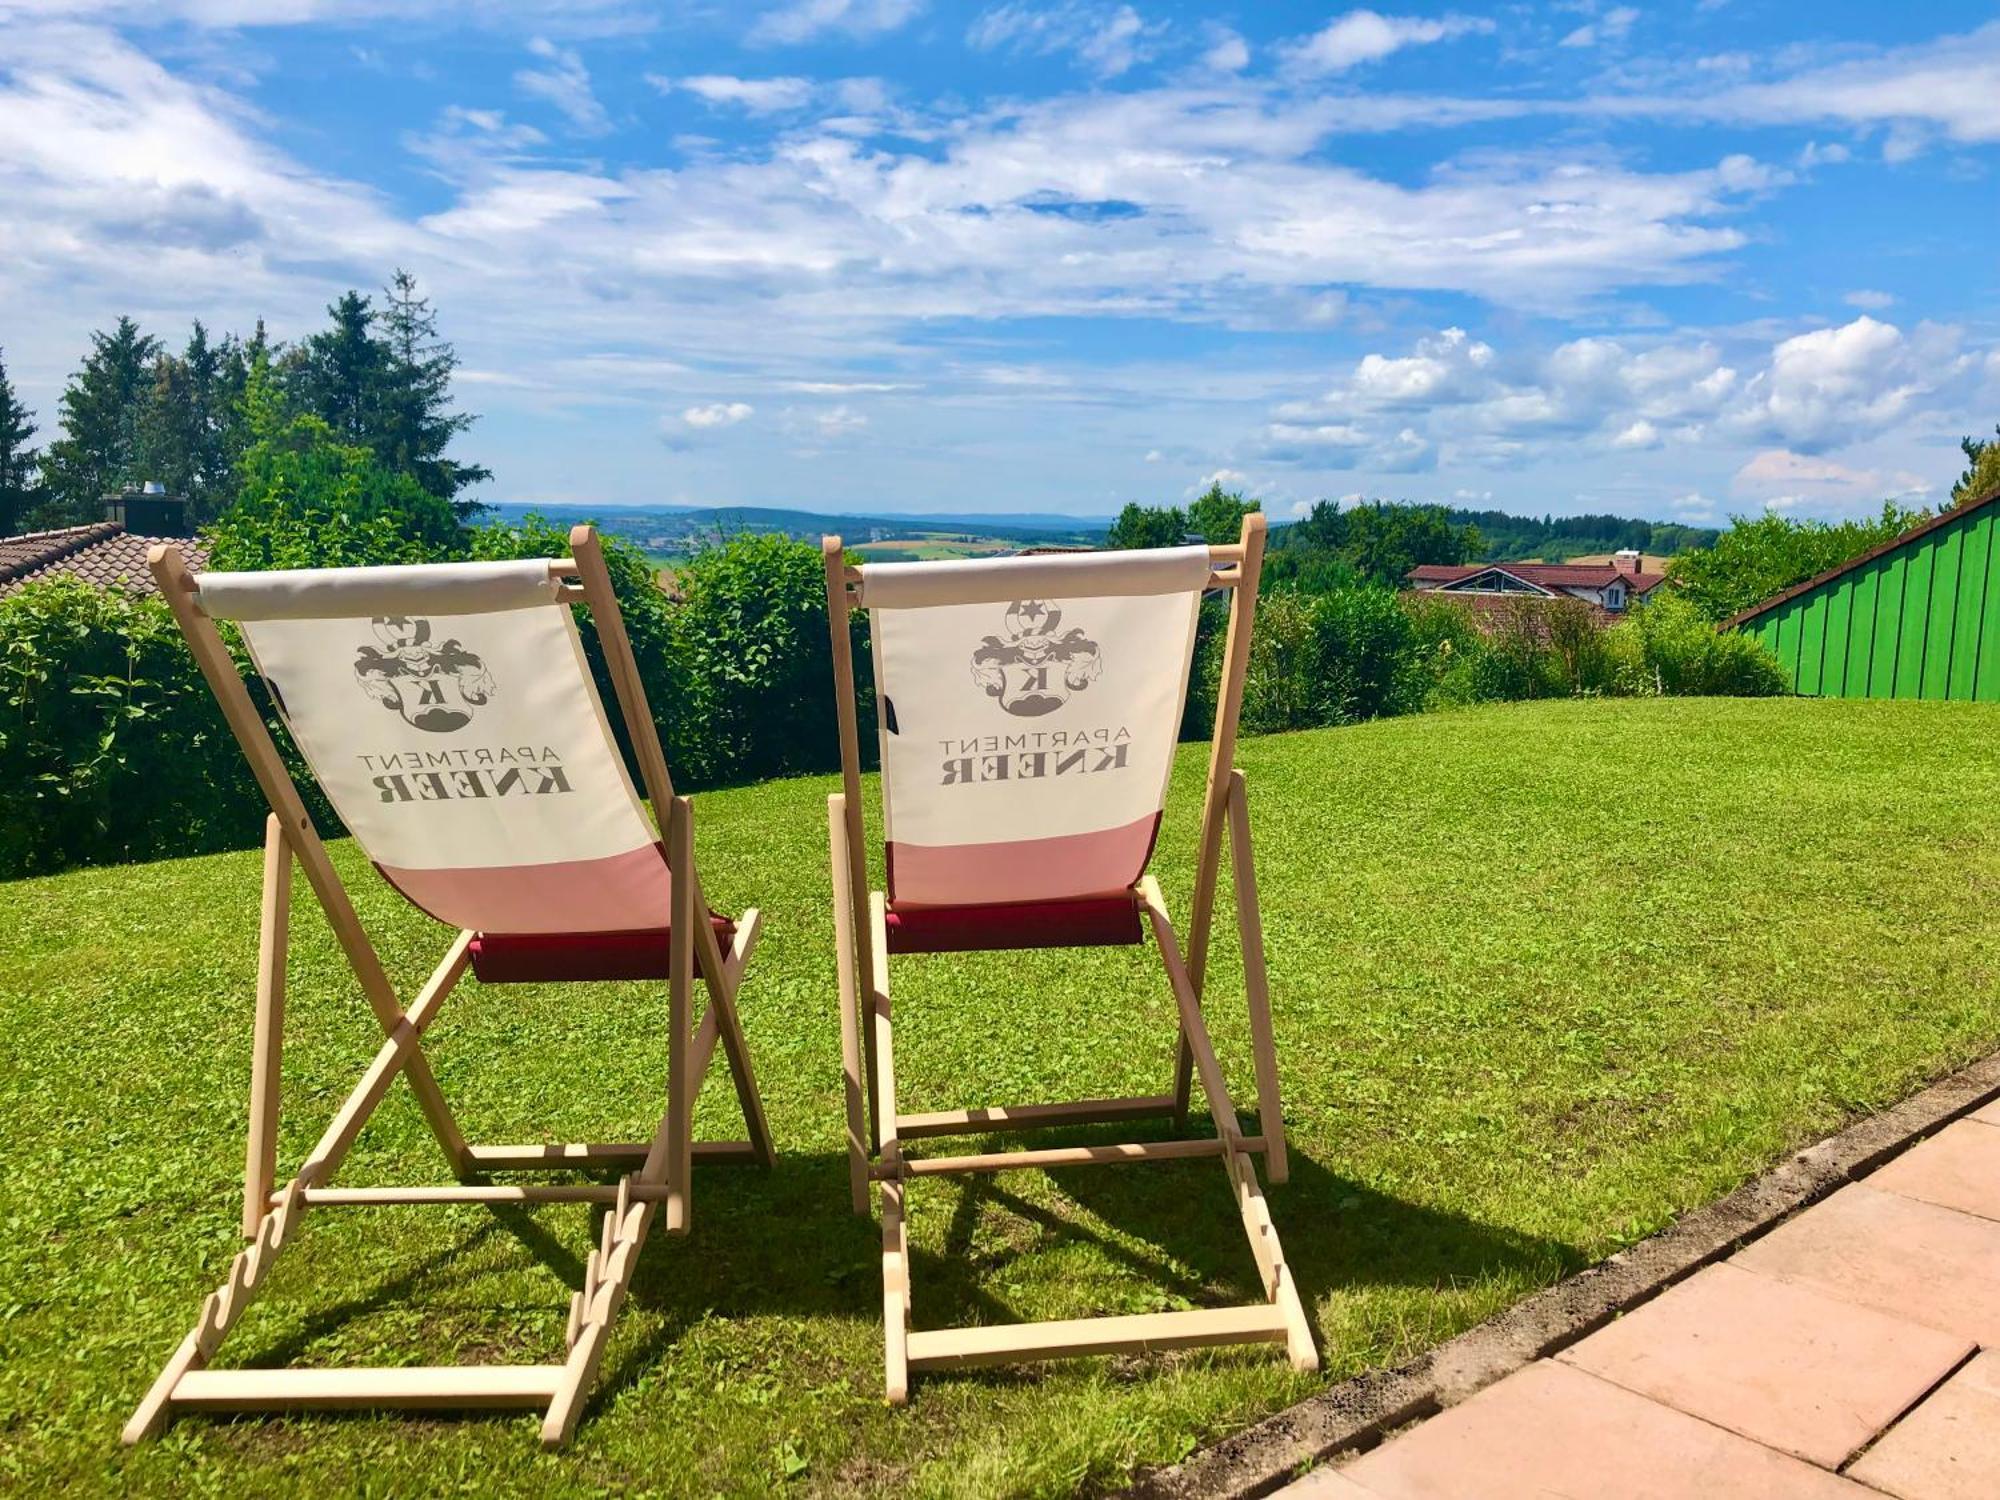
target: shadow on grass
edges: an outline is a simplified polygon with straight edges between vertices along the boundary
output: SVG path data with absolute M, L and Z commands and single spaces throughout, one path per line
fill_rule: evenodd
M 1099 1256 L 1135 1302 L 1062 1314 L 1068 1316 L 1259 1301 L 1263 1294 L 1226 1173 L 1216 1159 L 915 1180 L 907 1190 L 914 1215 L 950 1202 L 940 1249 L 913 1247 L 914 1327 L 932 1328 L 1028 1320 L 1052 1315 L 994 1289 L 1014 1284 L 1009 1263 L 1059 1268 L 1071 1250 Z M 668 1236 L 656 1225 L 636 1266 L 629 1309 L 646 1311 L 644 1337 L 618 1346 L 594 1385 L 590 1408 L 636 1382 L 700 1320 L 752 1317 L 829 1318 L 876 1326 L 881 1310 L 880 1220 L 850 1212 L 844 1154 L 781 1155 L 775 1167 L 697 1166 L 690 1236 Z M 1367 1286 L 1444 1287 L 1498 1275 L 1545 1283 L 1583 1264 L 1575 1248 L 1403 1201 L 1327 1171 L 1294 1149 L 1288 1183 L 1266 1189 L 1266 1199 L 1311 1317 L 1323 1294 Z M 415 1299 L 450 1277 L 452 1264 L 500 1234 L 509 1234 L 570 1292 L 581 1287 L 584 1257 L 600 1231 L 602 1211 L 590 1215 L 590 1238 L 572 1243 L 517 1206 L 495 1205 L 488 1219 L 443 1252 L 319 1313 L 254 1356 L 257 1366 L 286 1364 L 357 1317 Z M 1129 1126 L 984 1139 L 978 1150 L 1018 1144 L 1172 1138 L 1165 1126 Z M 1000 1368 L 950 1377 L 1002 1382 L 1025 1377 Z M 1031 1191 L 1039 1178 L 1056 1191 Z

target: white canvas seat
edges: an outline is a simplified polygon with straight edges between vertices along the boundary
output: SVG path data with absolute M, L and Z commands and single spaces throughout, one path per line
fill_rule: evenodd
M 692 808 L 675 795 L 594 531 L 575 528 L 570 559 L 192 576 L 174 548 L 154 548 L 151 568 L 269 802 L 243 1231 L 252 1241 L 125 1429 L 128 1443 L 157 1433 L 175 1410 L 374 1405 L 543 1407 L 545 1443 L 571 1434 L 653 1218 L 663 1204 L 669 1233 L 687 1232 L 693 1159 L 772 1160 L 772 1149 L 734 999 L 761 925 L 754 907 L 732 921 L 708 911 L 693 860 Z M 600 1201 L 610 1210 L 571 1307 L 565 1362 L 546 1366 L 325 1371 L 203 1370 L 309 1208 L 339 1204 Z M 648 1142 L 488 1146 L 466 1144 L 422 1055 L 421 1036 L 468 967 L 483 981 L 664 978 L 669 1048 L 666 1115 Z M 333 1123 L 284 1188 L 275 1182 L 287 913 L 292 866 L 302 868 L 387 1038 Z M 423 991 L 403 1010 L 220 636 L 215 621 L 234 620 L 289 732 L 334 809 L 383 877 L 419 909 L 458 932 Z M 331 1179 L 396 1076 L 408 1078 L 457 1181 L 432 1187 L 340 1188 Z M 719 1044 L 726 1055 L 746 1120 L 747 1141 L 694 1144 L 691 1104 Z M 589 606 L 658 826 L 639 800 L 599 699 L 571 612 Z M 617 1184 L 491 1184 L 493 1172 L 617 1167 Z M 698 1028 L 691 1020 L 696 976 L 710 997 Z
M 845 780 L 829 807 L 854 1209 L 867 1213 L 871 1180 L 881 1184 L 887 1394 L 905 1400 L 910 1369 L 1244 1340 L 1281 1342 L 1300 1369 L 1318 1363 L 1303 1309 L 1264 1205 L 1252 1158 L 1261 1153 L 1275 1183 L 1287 1170 L 1242 774 L 1230 768 L 1265 536 L 1263 518 L 1250 516 L 1236 546 L 847 567 L 838 537 L 824 544 Z M 903 1191 L 920 1175 L 1194 1156 L 1221 1157 L 1268 1296 L 1260 1306 L 991 1329 L 910 1331 Z M 888 975 L 894 954 L 1141 942 L 1151 930 L 1182 1017 L 1174 1086 L 1160 1095 L 901 1115 L 896 1107 Z M 1203 815 L 1189 946 L 1184 956 L 1148 866 L 1160 825 L 1190 675 L 1200 600 L 1211 587 L 1231 590 L 1231 613 Z M 1201 1017 L 1203 979 L 1224 833 L 1228 830 L 1257 1069 L 1259 1130 L 1241 1130 Z M 1122 1119 L 1185 1116 L 1198 1069 L 1216 1133 L 1213 1137 L 944 1157 L 910 1156 L 911 1139 Z M 869 610 L 877 702 L 886 888 L 867 892 L 853 675 L 845 618 L 853 606 Z

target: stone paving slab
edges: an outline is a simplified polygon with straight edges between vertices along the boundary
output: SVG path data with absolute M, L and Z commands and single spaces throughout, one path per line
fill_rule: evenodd
M 1869 1186 L 2000 1222 L 2000 1125 L 1984 1123 L 1976 1117 L 1958 1122 L 1879 1169 L 1867 1179 Z
M 2000 1493 L 2000 1354 L 1985 1353 L 1961 1370 L 1894 1428 L 1852 1467 L 1853 1476 L 1902 1500 L 1990 1500 Z
M 1356 1483 L 1337 1470 L 1329 1467 L 1313 1471 L 1293 1485 L 1287 1487 L 1284 1494 L 1292 1500 L 1380 1500 L 1379 1496 Z
M 1723 1263 L 1711 1267 L 1561 1353 L 1559 1360 L 1734 1432 L 1829 1469 L 1837 1469 L 1975 1351 L 1972 1341 L 1834 1298 L 1810 1288 Z
M 1844 1189 L 1736 1254 L 1732 1264 L 1786 1281 L 1804 1284 L 1841 1300 L 1972 1339 L 1983 1347 L 2000 1346 L 2000 1224 L 1859 1183 Z
M 1616 1497 L 1620 1500 L 1873 1500 L 1867 1489 L 1557 1361 L 1539 1361 L 1386 1443 L 1338 1472 L 1380 1500 L 1550 1500 L 1550 1496 Z

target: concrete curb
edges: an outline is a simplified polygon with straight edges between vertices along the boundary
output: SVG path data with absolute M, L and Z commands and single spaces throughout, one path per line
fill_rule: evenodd
M 1385 1433 L 1451 1406 L 1538 1358 L 1553 1354 L 1700 1269 L 1729 1255 L 1840 1187 L 1865 1176 L 1915 1142 L 2000 1095 L 2000 1053 L 1994 1053 L 1910 1098 L 1794 1155 L 1724 1198 L 1679 1220 L 1669 1228 L 1509 1308 L 1497 1316 L 1399 1368 L 1365 1372 L 1305 1400 L 1169 1468 L 1143 1475 L 1122 1493 L 1131 1500 L 1186 1500 L 1224 1496 L 1237 1500 L 1269 1494 L 1318 1461 L 1374 1446 Z

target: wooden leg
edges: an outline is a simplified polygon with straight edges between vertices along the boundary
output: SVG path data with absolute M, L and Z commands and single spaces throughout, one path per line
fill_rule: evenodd
M 871 999 L 871 1033 L 876 1039 L 873 1062 L 882 1135 L 881 1160 L 886 1177 L 882 1185 L 884 1335 L 885 1339 L 885 1399 L 894 1406 L 908 1401 L 908 1324 L 912 1299 L 902 1173 L 903 1163 L 898 1133 L 886 924 L 886 896 L 874 891 L 870 901 L 873 992 Z
M 1230 853 L 1258 1092 L 1260 1131 L 1266 1143 L 1265 1167 L 1272 1184 L 1286 1183 L 1289 1175 L 1261 920 L 1247 810 L 1247 788 L 1242 771 L 1232 771 L 1229 794 Z
M 293 856 L 279 818 L 267 816 L 248 1130 L 247 1134 L 242 1234 L 253 1239 L 268 1209 L 268 1201 L 275 1184 L 288 935 Z
M 884 1181 L 882 1196 L 883 1274 L 883 1310 L 885 1345 L 885 1401 L 898 1407 L 908 1401 L 908 1317 L 910 1301 L 907 1237 L 904 1221 L 904 1184 L 898 1180 Z
M 665 1179 L 671 1193 L 667 1199 L 666 1228 L 669 1234 L 684 1234 L 690 1229 L 689 1194 L 692 1160 L 693 1081 L 690 1068 L 695 910 L 690 806 L 685 798 L 675 797 L 670 807 L 669 864 L 675 873 L 670 927 L 668 1141 Z
M 761 931 L 761 911 L 750 907 L 740 916 L 729 956 L 712 967 L 704 960 L 705 983 L 710 999 L 710 1012 L 719 1022 L 720 1036 L 752 1148 L 763 1165 L 775 1166 L 775 1148 L 757 1084 L 746 1037 L 735 1002 L 741 979 Z M 698 1090 L 705 1069 L 696 1070 L 695 1085 Z M 708 937 L 713 945 L 712 929 Z
M 844 1097 L 846 1110 L 851 1202 L 854 1213 L 865 1217 L 869 1210 L 869 1151 L 862 1066 L 861 1022 L 857 997 L 856 953 L 844 796 L 837 794 L 828 797 L 830 858 L 834 900 L 835 947 Z
M 1176 1129 L 1185 1130 L 1190 1106 L 1193 1074 L 1193 1055 L 1185 1030 L 1177 1032 L 1176 1056 L 1174 1069 L 1173 1112 Z
M 1289 1357 L 1297 1370 L 1317 1369 L 1318 1359 L 1304 1311 L 1257 1182 L 1251 1156 L 1233 1148 L 1223 1156 L 1243 1223 L 1269 1299 L 1282 1315 Z M 1233 1106 L 1200 1013 L 1191 979 L 1183 962 L 1156 884 L 1150 875 L 1141 881 L 1141 895 L 1181 1011 L 1186 1032 L 1219 1137 L 1233 1145 L 1238 1138 Z

